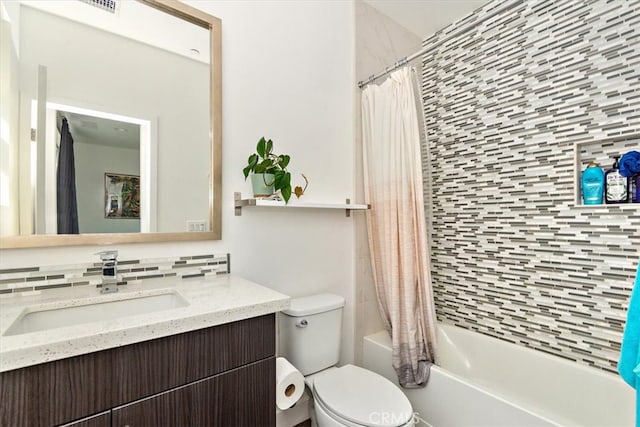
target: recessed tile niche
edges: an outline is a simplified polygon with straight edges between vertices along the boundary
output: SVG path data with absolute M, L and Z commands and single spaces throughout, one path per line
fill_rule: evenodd
M 593 140 L 578 142 L 575 145 L 575 203 L 576 207 L 593 208 L 594 205 L 583 205 L 581 182 L 582 173 L 590 162 L 597 162 L 603 170 L 605 172 L 611 168 L 614 162 L 613 156 L 619 155 L 620 156 L 632 150 L 640 151 L 640 135 L 636 134 L 631 136 L 620 137 L 603 140 Z M 640 203 L 626 203 L 628 204 L 606 205 L 609 207 L 614 206 L 624 208 L 636 208 L 640 209 Z

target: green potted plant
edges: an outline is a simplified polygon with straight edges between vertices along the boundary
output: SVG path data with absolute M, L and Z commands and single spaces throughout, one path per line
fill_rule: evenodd
M 290 160 L 290 156 L 285 154 L 278 155 L 273 153 L 273 142 L 262 137 L 259 141 L 256 147 L 256 153 L 251 154 L 248 158 L 248 165 L 242 170 L 246 180 L 251 172 L 252 176 L 252 184 L 255 197 L 268 196 L 274 193 L 274 191 L 280 191 L 282 197 L 287 204 L 292 194 L 291 183 L 291 175 L 286 169 Z

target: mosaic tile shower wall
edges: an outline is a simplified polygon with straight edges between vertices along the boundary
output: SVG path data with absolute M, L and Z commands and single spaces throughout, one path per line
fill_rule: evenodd
M 640 1 L 622 0 L 526 0 L 486 20 L 465 34 L 456 34 L 461 28 L 486 16 L 507 2 L 494 1 L 424 41 L 423 47 L 435 47 L 423 56 L 422 90 L 432 170 L 432 193 L 425 211 L 432 211 L 432 272 L 439 320 L 612 372 L 616 370 L 626 309 L 640 252 L 640 205 L 576 206 L 574 173 L 576 142 L 590 141 L 579 145 L 580 170 L 594 157 L 603 162 L 615 147 L 640 150 Z

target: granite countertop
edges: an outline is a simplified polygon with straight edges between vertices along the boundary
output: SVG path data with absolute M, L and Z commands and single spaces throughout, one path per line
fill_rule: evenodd
M 265 287 L 233 275 L 221 275 L 210 278 L 177 279 L 173 278 L 130 282 L 116 293 L 103 295 L 93 286 L 74 287 L 3 296 L 0 300 L 0 372 L 135 343 L 276 312 L 289 307 L 289 297 Z M 58 328 L 11 335 L 4 335 L 18 317 L 26 310 L 31 311 L 50 310 L 54 308 L 86 305 L 156 295 L 178 293 L 178 299 L 189 305 L 141 314 L 131 313 L 115 319 L 84 322 Z

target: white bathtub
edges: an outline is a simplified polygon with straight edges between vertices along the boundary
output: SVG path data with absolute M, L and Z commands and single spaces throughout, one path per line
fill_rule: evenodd
M 418 421 L 435 427 L 480 426 L 494 427 L 537 426 L 585 426 L 604 427 L 634 426 L 635 392 L 616 375 L 575 363 L 457 327 L 440 323 L 438 333 L 439 366 L 433 366 L 428 386 L 421 389 L 404 389 L 416 412 Z M 397 383 L 395 373 L 391 365 L 391 342 L 387 333 L 383 331 L 364 338 L 363 365 Z

